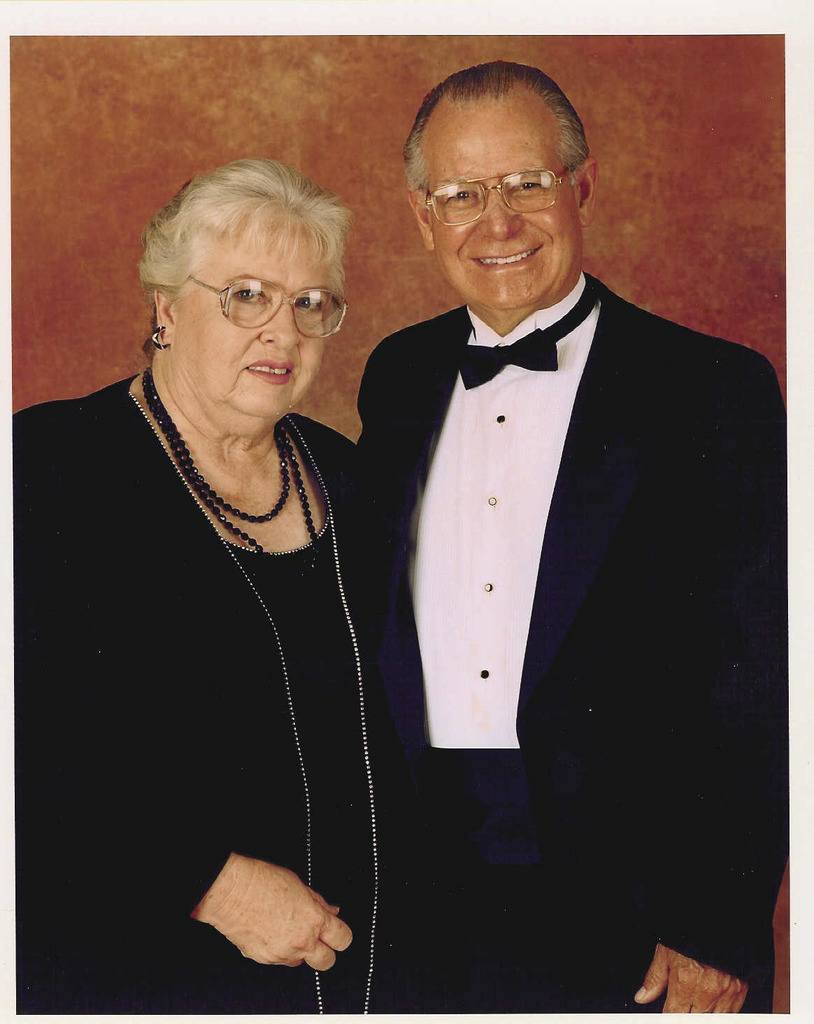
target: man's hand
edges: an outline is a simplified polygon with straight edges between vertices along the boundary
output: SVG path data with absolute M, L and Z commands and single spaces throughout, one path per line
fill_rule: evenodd
M 318 893 L 308 887 L 289 869 L 232 853 L 217 878 L 192 913 L 193 917 L 216 928 L 247 957 L 259 963 L 297 966 L 304 962 L 317 970 L 325 971 L 335 964 L 336 952 L 347 949 L 352 939 L 351 929 L 338 917 L 339 908 L 328 904 Z
M 652 962 L 646 973 L 642 986 L 633 998 L 640 1004 L 652 1002 L 667 989 L 667 997 L 662 1013 L 738 1013 L 742 1007 L 748 991 L 748 985 L 736 977 L 700 963 L 658 943 Z

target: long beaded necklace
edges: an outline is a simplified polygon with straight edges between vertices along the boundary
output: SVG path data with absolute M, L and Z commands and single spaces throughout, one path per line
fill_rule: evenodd
M 375 808 L 373 760 L 369 746 L 369 735 L 364 683 L 359 641 L 351 615 L 342 574 L 331 499 L 318 466 L 297 424 L 293 421 L 287 425 L 298 439 L 298 443 L 312 467 L 326 504 L 326 528 L 330 536 L 334 567 L 342 607 L 350 635 L 356 672 L 361 723 L 361 738 L 370 809 L 373 880 L 373 892 L 369 952 L 362 1014 L 369 1014 L 375 961 L 377 928 L 379 913 L 379 847 Z M 282 643 L 273 618 L 251 575 L 238 558 L 233 547 L 221 533 L 218 538 L 259 603 L 271 627 L 277 646 L 305 796 L 307 825 L 306 838 L 307 880 L 311 884 L 311 808 L 309 783 L 300 740 L 291 687 Z M 319 971 L 314 970 L 317 1012 L 321 1015 L 325 1012 Z M 149 419 L 136 396 L 131 394 L 132 401 L 149 424 Z M 153 432 L 158 436 L 158 430 L 150 423 Z M 176 464 L 176 471 L 184 477 Z M 149 406 L 155 420 L 155 411 Z
M 223 526 L 258 553 L 266 551 L 261 544 L 240 527 L 229 521 L 228 515 L 250 523 L 265 523 L 276 517 L 285 505 L 290 491 L 289 465 L 302 510 L 311 544 L 317 542 L 317 534 L 300 467 L 291 441 L 283 426 L 282 421 L 278 421 L 274 429 L 274 437 L 279 457 L 282 483 L 280 496 L 274 506 L 266 513 L 259 515 L 250 514 L 232 505 L 218 494 L 209 484 L 197 468 L 185 442 L 158 394 L 150 368 L 146 368 L 142 376 L 142 385 L 146 401 L 152 415 L 162 432 L 184 478 L 203 503 Z

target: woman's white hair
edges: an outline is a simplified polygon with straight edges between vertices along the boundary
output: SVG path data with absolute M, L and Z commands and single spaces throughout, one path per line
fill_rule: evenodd
M 144 252 L 139 264 L 140 280 L 150 301 L 156 289 L 173 301 L 211 240 L 228 239 L 253 244 L 272 245 L 286 253 L 292 253 L 303 245 L 330 268 L 331 279 L 327 283 L 341 294 L 344 281 L 342 261 L 351 215 L 334 194 L 324 189 L 292 167 L 272 159 L 240 159 L 190 180 L 152 219 L 142 234 Z

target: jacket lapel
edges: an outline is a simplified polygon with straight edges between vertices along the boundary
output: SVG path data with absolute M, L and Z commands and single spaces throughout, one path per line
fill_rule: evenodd
M 409 522 L 416 503 L 418 487 L 426 481 L 430 454 L 444 418 L 459 371 L 460 355 L 471 333 L 471 323 L 465 308 L 461 307 L 453 310 L 431 322 L 420 346 L 416 345 L 407 369 L 420 383 L 423 377 L 425 382 L 414 389 L 405 387 L 403 395 L 406 404 L 397 419 L 398 429 L 395 439 L 397 450 L 393 453 L 399 470 L 400 493 L 394 496 L 398 502 L 393 506 L 404 510 L 406 521 L 401 527 L 409 529 Z
M 610 538 L 628 504 L 639 474 L 639 448 L 629 424 L 631 407 L 630 381 L 624 370 L 625 320 L 621 301 L 597 282 L 602 303 L 598 324 L 573 409 L 545 533 L 525 657 L 519 704 L 521 713 L 533 691 L 547 673 L 583 601 L 608 548 Z
M 471 323 L 464 307 L 453 310 L 432 321 L 411 350 L 409 359 L 401 372 L 422 383 L 414 389 L 405 387 L 399 396 L 391 395 L 391 401 L 403 401 L 403 405 L 391 411 L 390 457 L 395 473 L 388 485 L 386 512 L 391 522 L 394 557 L 388 600 L 388 622 L 380 655 L 383 677 L 400 736 L 410 760 L 426 745 L 424 692 L 415 682 L 421 679 L 421 665 L 408 578 L 413 514 L 427 475 L 431 453 L 441 427 L 459 371 L 460 355 L 471 333 Z

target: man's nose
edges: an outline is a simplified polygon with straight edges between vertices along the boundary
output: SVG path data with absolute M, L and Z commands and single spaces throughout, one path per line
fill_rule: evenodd
M 484 227 L 488 229 L 490 234 L 500 237 L 510 237 L 518 231 L 522 222 L 522 215 L 509 208 L 497 186 L 489 186 L 486 190 L 484 211 L 480 219 Z

